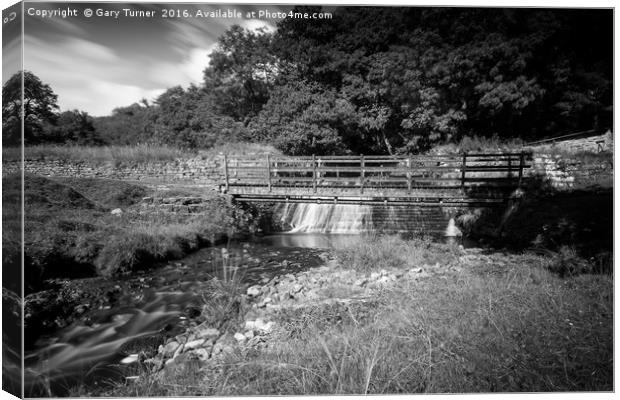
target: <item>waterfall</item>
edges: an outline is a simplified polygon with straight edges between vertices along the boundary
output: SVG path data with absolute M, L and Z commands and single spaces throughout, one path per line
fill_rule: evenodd
M 448 225 L 445 232 L 445 236 L 448 237 L 458 237 L 462 236 L 462 233 L 458 227 L 456 226 L 454 218 L 450 218 Z
M 280 212 L 280 221 L 288 225 L 292 228 L 290 232 L 297 233 L 355 233 L 369 231 L 373 229 L 372 216 L 372 207 L 367 205 L 318 204 L 316 203 L 296 203 L 292 204 L 285 204 Z

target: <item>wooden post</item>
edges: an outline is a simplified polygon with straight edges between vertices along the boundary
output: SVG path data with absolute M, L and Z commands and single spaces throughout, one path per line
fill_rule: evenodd
M 228 155 L 224 154 L 224 167 L 225 185 L 225 189 L 227 193 L 229 189 L 229 180 L 228 171 L 227 156 Z
M 270 156 L 271 155 L 267 154 L 267 170 L 268 186 L 268 190 L 270 193 L 272 189 L 271 182 L 271 169 Z
M 365 173 L 364 168 L 365 165 L 364 160 L 364 156 L 362 155 L 360 155 L 360 183 L 361 181 L 360 193 L 363 194 L 364 188 L 364 177 Z
M 313 169 L 313 193 L 316 193 L 317 191 L 317 184 L 316 179 L 317 175 L 316 170 L 316 161 L 314 153 L 312 157 Z
M 408 194 L 411 194 L 412 186 L 412 158 L 411 154 L 409 154 L 408 159 L 407 174 Z
M 524 153 L 522 150 L 520 154 L 519 170 L 518 187 L 521 188 L 523 172 L 524 164 Z
M 464 192 L 465 186 L 466 166 L 466 164 L 467 152 L 464 152 L 463 154 L 462 165 L 462 171 L 461 184 L 461 188 Z

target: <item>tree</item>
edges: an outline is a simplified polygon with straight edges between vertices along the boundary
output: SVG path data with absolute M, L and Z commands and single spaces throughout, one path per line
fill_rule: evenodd
M 94 122 L 93 118 L 83 111 L 75 110 L 62 112 L 59 116 L 57 122 L 57 126 L 52 127 L 51 131 L 48 136 L 51 141 L 80 145 L 100 145 L 104 143 L 103 139 L 98 134 L 94 126 Z
M 22 95 L 22 77 L 23 79 L 23 111 L 25 115 L 24 120 L 24 144 L 35 144 L 45 141 L 45 131 L 44 127 L 48 124 L 55 125 L 57 118 L 56 110 L 58 110 L 57 97 L 49 85 L 43 83 L 39 78 L 29 71 L 20 71 L 10 78 L 3 87 L 3 140 L 5 145 L 19 145 L 21 141 Z
M 347 133 L 355 131 L 356 125 L 356 117 L 354 107 L 346 100 L 338 97 L 335 91 L 327 89 L 315 83 L 292 82 L 287 85 L 276 89 L 268 102 L 253 123 L 249 126 L 252 137 L 256 140 L 270 143 L 287 154 L 296 155 L 325 154 L 342 154 L 347 152 L 349 146 Z
M 212 52 L 209 67 L 204 70 L 204 87 L 215 100 L 218 113 L 229 116 L 244 123 L 257 114 L 269 98 L 269 92 L 279 71 L 277 60 L 271 50 L 272 34 L 260 30 L 256 32 L 244 29 L 238 25 L 234 25 L 219 38 L 217 49 Z

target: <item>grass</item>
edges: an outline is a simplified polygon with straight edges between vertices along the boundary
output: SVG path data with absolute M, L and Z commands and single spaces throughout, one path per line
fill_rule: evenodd
M 409 241 L 405 241 L 395 236 L 387 236 L 371 235 L 361 240 L 336 250 L 336 257 L 342 267 L 364 273 L 375 272 L 385 269 L 404 268 L 410 268 L 423 265 L 433 265 L 438 262 L 446 263 L 455 261 L 458 255 L 458 250 L 456 246 L 446 246 L 435 243 L 429 240 L 419 239 L 413 239 Z M 372 242 L 372 246 L 367 245 Z
M 129 146 L 87 146 L 65 145 L 43 145 L 29 146 L 24 149 L 25 159 L 30 161 L 45 160 L 56 160 L 78 162 L 87 162 L 96 165 L 111 164 L 115 166 L 155 163 L 173 161 L 179 158 L 190 158 L 196 155 L 195 152 L 163 145 L 140 144 Z M 17 161 L 21 159 L 21 148 L 3 148 L 3 161 Z
M 468 152 L 472 153 L 477 152 L 520 152 L 523 148 L 523 141 L 520 139 L 504 139 L 496 135 L 491 137 L 475 136 L 465 136 L 457 143 L 447 143 L 433 147 L 429 152 L 429 154 L 461 154 L 464 152 Z
M 222 197 L 216 196 L 208 204 L 205 214 L 179 214 L 160 212 L 144 213 L 128 212 L 146 195 L 152 195 L 153 191 L 144 187 L 117 181 L 90 179 L 62 179 L 54 180 L 27 174 L 25 178 L 25 246 L 27 291 L 36 291 L 46 279 L 61 277 L 76 277 L 91 276 L 95 273 L 103 275 L 112 275 L 150 267 L 156 262 L 182 257 L 189 252 L 243 228 L 249 222 L 242 210 L 231 205 Z M 7 265 L 15 264 L 19 256 L 19 240 L 10 240 L 19 236 L 19 175 L 3 178 L 3 203 L 9 206 L 3 209 L 3 218 L 7 229 L 3 230 L 3 249 Z M 111 215 L 110 210 L 118 207 L 125 212 L 120 216 Z
M 510 255 L 493 254 L 456 260 L 457 270 L 441 267 L 424 279 L 402 279 L 395 285 L 376 293 L 374 301 L 290 309 L 277 314 L 279 325 L 286 327 L 272 337 L 267 348 L 238 350 L 224 361 L 200 366 L 184 365 L 161 376 L 143 375 L 138 381 L 121 386 L 104 393 L 111 396 L 266 395 L 374 394 L 500 392 L 607 391 L 613 390 L 613 282 L 610 276 L 586 274 L 563 279 L 547 269 L 548 257 L 531 254 Z M 404 259 L 410 254 L 430 252 L 419 242 L 401 242 L 395 239 L 385 241 L 365 240 L 362 245 L 382 256 L 389 245 L 397 255 L 391 260 Z M 446 249 L 439 245 L 434 249 L 437 258 L 443 257 Z M 358 271 L 366 271 L 369 265 L 366 258 L 361 258 L 365 264 Z M 352 266 L 357 262 L 345 257 Z
M 192 150 L 163 145 L 144 144 L 121 146 L 122 145 L 100 146 L 54 145 L 41 145 L 29 146 L 24 149 L 25 159 L 29 161 L 48 161 L 53 160 L 77 162 L 83 162 L 94 165 L 130 166 L 155 163 L 170 162 L 180 159 L 186 160 L 199 156 L 206 159 L 225 154 L 245 155 L 252 154 L 280 154 L 271 146 L 240 142 L 222 144 L 207 150 Z M 21 161 L 21 147 L 5 147 L 2 151 L 3 162 Z

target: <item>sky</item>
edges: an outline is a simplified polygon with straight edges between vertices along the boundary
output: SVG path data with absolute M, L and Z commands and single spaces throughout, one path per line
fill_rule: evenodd
M 130 105 L 143 99 L 152 100 L 169 88 L 178 85 L 185 87 L 202 82 L 202 74 L 209 61 L 209 55 L 216 45 L 218 37 L 235 23 L 251 30 L 262 28 L 275 31 L 278 18 L 258 18 L 260 9 L 274 12 L 290 10 L 290 6 L 161 3 L 157 4 L 133 3 L 38 3 L 25 4 L 24 69 L 32 72 L 51 87 L 58 96 L 58 105 L 62 111 L 76 109 L 85 111 L 94 116 L 110 115 L 114 108 Z M 19 35 L 4 30 L 3 84 L 16 70 L 9 63 L 15 63 L 19 48 Z M 204 17 L 197 15 L 199 9 L 203 14 L 220 11 L 241 13 L 242 18 Z M 193 18 L 162 18 L 164 10 L 186 10 Z M 124 9 L 154 12 L 154 17 L 133 18 L 125 15 Z M 63 19 L 61 11 L 76 10 L 77 16 L 67 14 Z M 97 16 L 97 9 L 108 12 L 108 16 Z M 84 16 L 87 7 L 95 14 L 90 17 Z M 256 18 L 246 15 L 254 10 Z M 120 11 L 117 17 L 113 14 Z

